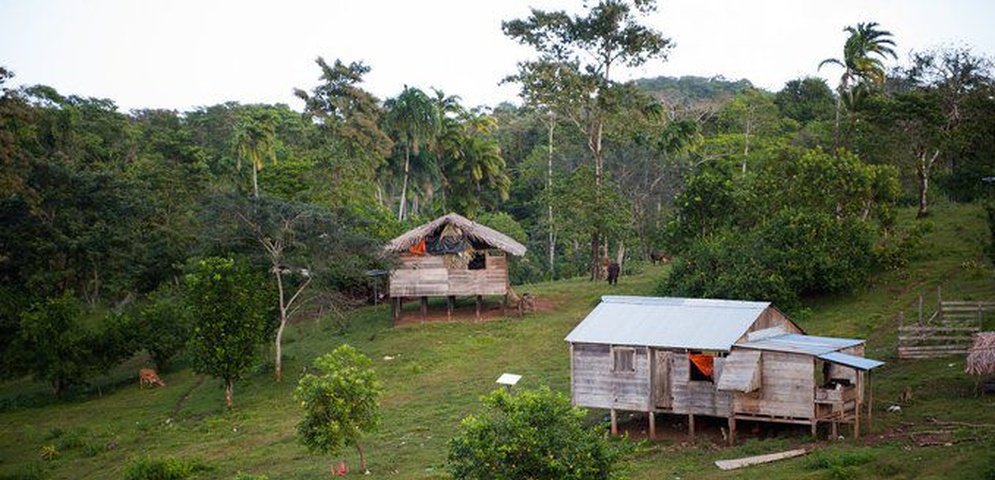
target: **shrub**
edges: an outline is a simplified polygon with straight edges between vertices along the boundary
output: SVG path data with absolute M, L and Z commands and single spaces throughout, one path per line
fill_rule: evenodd
M 205 466 L 199 461 L 168 457 L 156 458 L 144 457 L 132 462 L 125 471 L 125 480 L 181 480 L 189 478 L 196 472 L 207 470 Z
M 471 415 L 462 420 L 458 435 L 449 441 L 447 467 L 456 480 L 485 479 L 495 480 L 531 478 L 570 479 L 619 478 L 621 474 L 620 460 L 630 449 L 628 442 L 610 439 L 604 430 L 589 427 L 584 424 L 585 410 L 572 406 L 565 395 L 544 388 L 537 390 L 525 390 L 513 395 L 503 390 L 497 390 L 482 399 L 488 411 L 478 416 Z

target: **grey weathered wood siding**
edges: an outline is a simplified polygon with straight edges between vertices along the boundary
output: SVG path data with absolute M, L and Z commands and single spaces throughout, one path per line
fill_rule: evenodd
M 764 351 L 761 360 L 761 389 L 747 394 L 739 393 L 735 395 L 734 410 L 738 414 L 805 419 L 812 418 L 814 411 L 815 366 L 813 357 L 805 355 Z
M 732 404 L 732 396 L 730 392 L 717 391 L 713 382 L 690 380 L 690 361 L 685 353 L 674 353 L 671 368 L 672 412 L 680 414 L 693 414 L 725 417 L 730 415 Z M 715 357 L 713 367 L 713 378 L 720 378 L 724 359 L 720 357 Z
M 637 411 L 648 411 L 651 397 L 650 384 L 650 365 L 647 354 L 647 349 L 643 347 L 633 347 L 635 372 L 612 372 L 612 346 L 600 344 L 573 344 L 572 368 L 573 372 L 571 390 L 574 404 L 580 407 L 614 409 Z
M 405 254 L 400 257 L 401 265 L 391 273 L 389 292 L 390 297 L 497 295 L 507 294 L 508 284 L 507 260 L 506 256 L 487 253 L 484 269 L 475 270 L 446 268 L 444 256 L 434 255 L 415 255 Z

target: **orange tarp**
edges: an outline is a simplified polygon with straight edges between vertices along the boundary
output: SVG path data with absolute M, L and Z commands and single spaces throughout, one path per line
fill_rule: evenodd
M 690 361 L 705 375 L 709 377 L 713 375 L 713 363 L 714 357 L 710 355 L 698 354 L 689 354 Z
M 409 253 L 416 255 L 424 255 L 426 252 L 426 241 L 423 237 L 418 244 L 412 245 L 409 249 Z

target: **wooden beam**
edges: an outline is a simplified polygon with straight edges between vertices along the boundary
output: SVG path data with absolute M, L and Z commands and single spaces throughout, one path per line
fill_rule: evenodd
M 736 434 L 736 419 L 733 415 L 728 418 L 729 435 L 728 433 L 728 444 L 731 446 L 735 444 Z
M 618 434 L 617 421 L 617 415 L 616 411 L 613 407 L 611 410 L 610 408 L 611 426 L 611 435 L 615 436 Z
M 480 318 L 482 302 L 482 295 L 477 295 L 476 298 L 476 319 L 479 320 Z
M 689 434 L 690 438 L 694 439 L 695 435 L 695 417 L 693 413 L 692 413 L 688 415 L 688 426 Z
M 736 469 L 752 465 L 768 463 L 784 459 L 796 457 L 803 455 L 808 452 L 804 449 L 797 449 L 788 451 L 771 454 L 727 460 L 719 460 L 714 463 L 722 470 L 729 470 Z
M 428 297 L 426 296 L 422 296 L 421 299 L 421 313 L 424 321 L 426 319 L 428 310 Z
M 651 409 L 648 413 L 649 433 L 650 439 L 656 440 L 656 431 L 655 412 Z

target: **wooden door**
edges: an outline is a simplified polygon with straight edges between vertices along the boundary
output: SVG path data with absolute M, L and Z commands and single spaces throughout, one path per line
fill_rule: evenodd
M 671 367 L 673 360 L 673 352 L 667 351 L 655 351 L 655 366 L 653 382 L 653 391 L 656 408 L 665 409 L 672 409 Z

